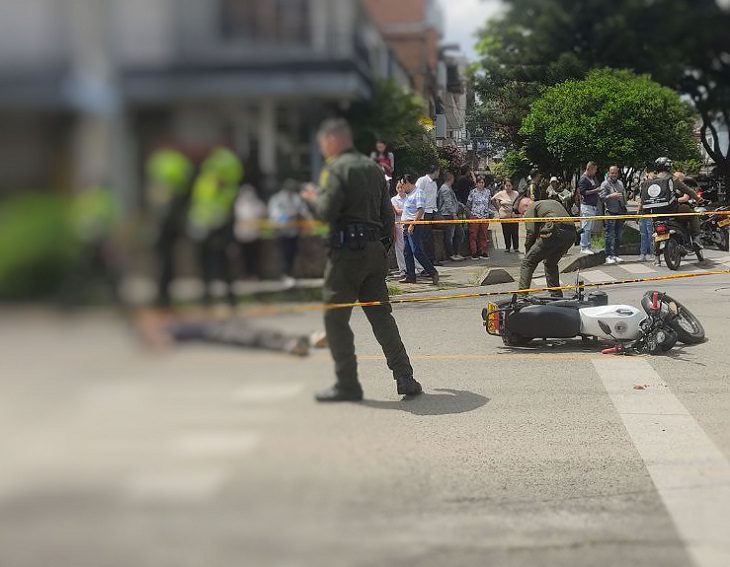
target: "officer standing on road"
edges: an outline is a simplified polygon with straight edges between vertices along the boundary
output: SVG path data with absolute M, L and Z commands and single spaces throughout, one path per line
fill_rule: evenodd
M 546 279 L 548 287 L 560 287 L 558 264 L 560 260 L 570 249 L 574 245 L 576 237 L 576 230 L 573 222 L 554 222 L 546 219 L 546 222 L 525 222 L 527 235 L 525 243 L 526 253 L 521 265 L 519 289 L 530 289 L 533 274 L 539 263 L 544 260 Z M 561 204 L 553 200 L 543 200 L 535 202 L 525 196 L 517 199 L 514 206 L 515 212 L 526 218 L 558 218 L 571 216 Z M 562 297 L 562 291 L 556 290 L 550 292 L 554 297 Z
M 398 394 L 412 396 L 422 393 L 421 385 L 413 378 L 413 369 L 393 317 L 385 281 L 387 273 L 387 253 L 395 222 L 386 181 L 378 165 L 354 149 L 352 132 L 347 122 L 341 119 L 331 119 L 324 122 L 318 133 L 318 143 L 327 163 L 321 175 L 319 193 L 310 189 L 301 194 L 310 204 L 316 216 L 330 225 L 330 250 L 325 272 L 324 299 L 327 304 L 362 302 L 386 302 L 382 305 L 363 308 L 396 381 Z M 317 394 L 316 399 L 321 402 L 360 401 L 364 396 L 358 377 L 353 333 L 350 327 L 351 307 L 326 310 L 324 318 L 326 334 L 335 364 L 336 385 Z

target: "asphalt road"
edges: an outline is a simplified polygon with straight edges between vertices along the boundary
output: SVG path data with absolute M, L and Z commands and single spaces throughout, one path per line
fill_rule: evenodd
M 698 346 L 677 348 L 666 357 L 601 357 L 596 346 L 572 341 L 513 351 L 482 330 L 479 299 L 396 306 L 396 316 L 426 395 L 401 402 L 362 313 L 353 315 L 365 401 L 359 404 L 316 406 L 311 393 L 332 381 L 331 363 L 325 351 L 301 360 L 282 355 L 194 345 L 161 355 L 141 351 L 127 328 L 109 314 L 92 314 L 70 319 L 42 312 L 9 311 L 0 318 L 0 456 L 0 564 L 4 567 L 291 566 L 468 565 L 643 566 L 730 565 L 730 429 L 726 424 L 730 400 L 729 344 L 730 277 L 718 276 L 660 285 L 690 308 L 704 323 L 709 340 Z M 320 327 L 319 313 L 275 317 L 265 324 L 306 332 Z M 644 285 L 608 289 L 612 302 L 638 305 Z

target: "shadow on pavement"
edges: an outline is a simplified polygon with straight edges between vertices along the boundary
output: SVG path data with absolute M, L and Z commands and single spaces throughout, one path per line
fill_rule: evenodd
M 365 400 L 360 405 L 377 409 L 398 410 L 418 415 L 446 415 L 464 413 L 477 409 L 487 404 L 491 399 L 468 391 L 449 389 L 435 389 L 434 391 L 444 393 L 435 394 L 427 392 L 413 399 L 404 399 L 400 401 L 387 401 Z

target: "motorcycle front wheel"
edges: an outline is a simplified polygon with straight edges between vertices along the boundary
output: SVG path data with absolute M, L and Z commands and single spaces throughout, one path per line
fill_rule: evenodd
M 668 295 L 663 294 L 663 303 L 668 306 L 673 304 L 677 314 L 667 320 L 670 327 L 676 332 L 679 342 L 686 344 L 699 344 L 705 340 L 705 331 L 703 326 L 697 317 L 692 314 L 686 307 Z M 642 299 L 642 306 L 647 313 L 651 311 L 653 291 L 648 291 Z
M 678 270 L 681 263 L 681 258 L 682 258 L 680 246 L 676 239 L 671 238 L 665 243 L 664 252 L 664 258 L 668 268 L 674 271 Z

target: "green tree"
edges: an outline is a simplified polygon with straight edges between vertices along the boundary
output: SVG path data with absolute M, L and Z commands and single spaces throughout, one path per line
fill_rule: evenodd
M 395 156 L 396 175 L 408 172 L 423 174 L 430 165 L 438 163 L 437 149 L 433 138 L 422 123 L 424 112 L 423 107 L 418 99 L 412 95 L 404 92 L 397 84 L 389 81 L 376 83 L 373 100 L 355 103 L 350 109 L 346 116 L 353 128 L 356 146 L 359 150 L 369 154 L 373 150 L 376 139 L 381 138 L 388 143 Z
M 526 156 L 544 171 L 567 173 L 575 171 L 589 158 L 605 166 L 615 164 L 634 169 L 649 166 L 658 156 L 667 155 L 679 160 L 697 159 L 698 155 L 697 145 L 693 135 L 693 111 L 676 92 L 653 81 L 647 76 L 639 76 L 625 70 L 602 69 L 591 71 L 584 80 L 571 80 L 547 89 L 533 105 L 519 133 L 524 137 Z
M 461 167 L 466 161 L 466 156 L 462 149 L 453 143 L 447 143 L 438 149 L 439 162 L 443 171 L 450 171 L 456 175 L 458 175 Z
M 481 32 L 478 47 L 481 58 L 474 81 L 475 88 L 483 104 L 473 120 L 481 123 L 494 144 L 509 148 L 521 146 L 519 131 L 523 119 L 544 88 L 571 79 L 581 79 L 591 69 L 608 67 L 628 69 L 638 73 L 649 73 L 654 80 L 690 96 L 702 119 L 703 141 L 705 148 L 721 169 L 730 175 L 730 155 L 723 151 L 717 126 L 730 125 L 730 49 L 726 34 L 730 26 L 730 12 L 720 8 L 716 0 L 557 0 L 504 0 L 506 9 L 502 16 L 487 23 Z

